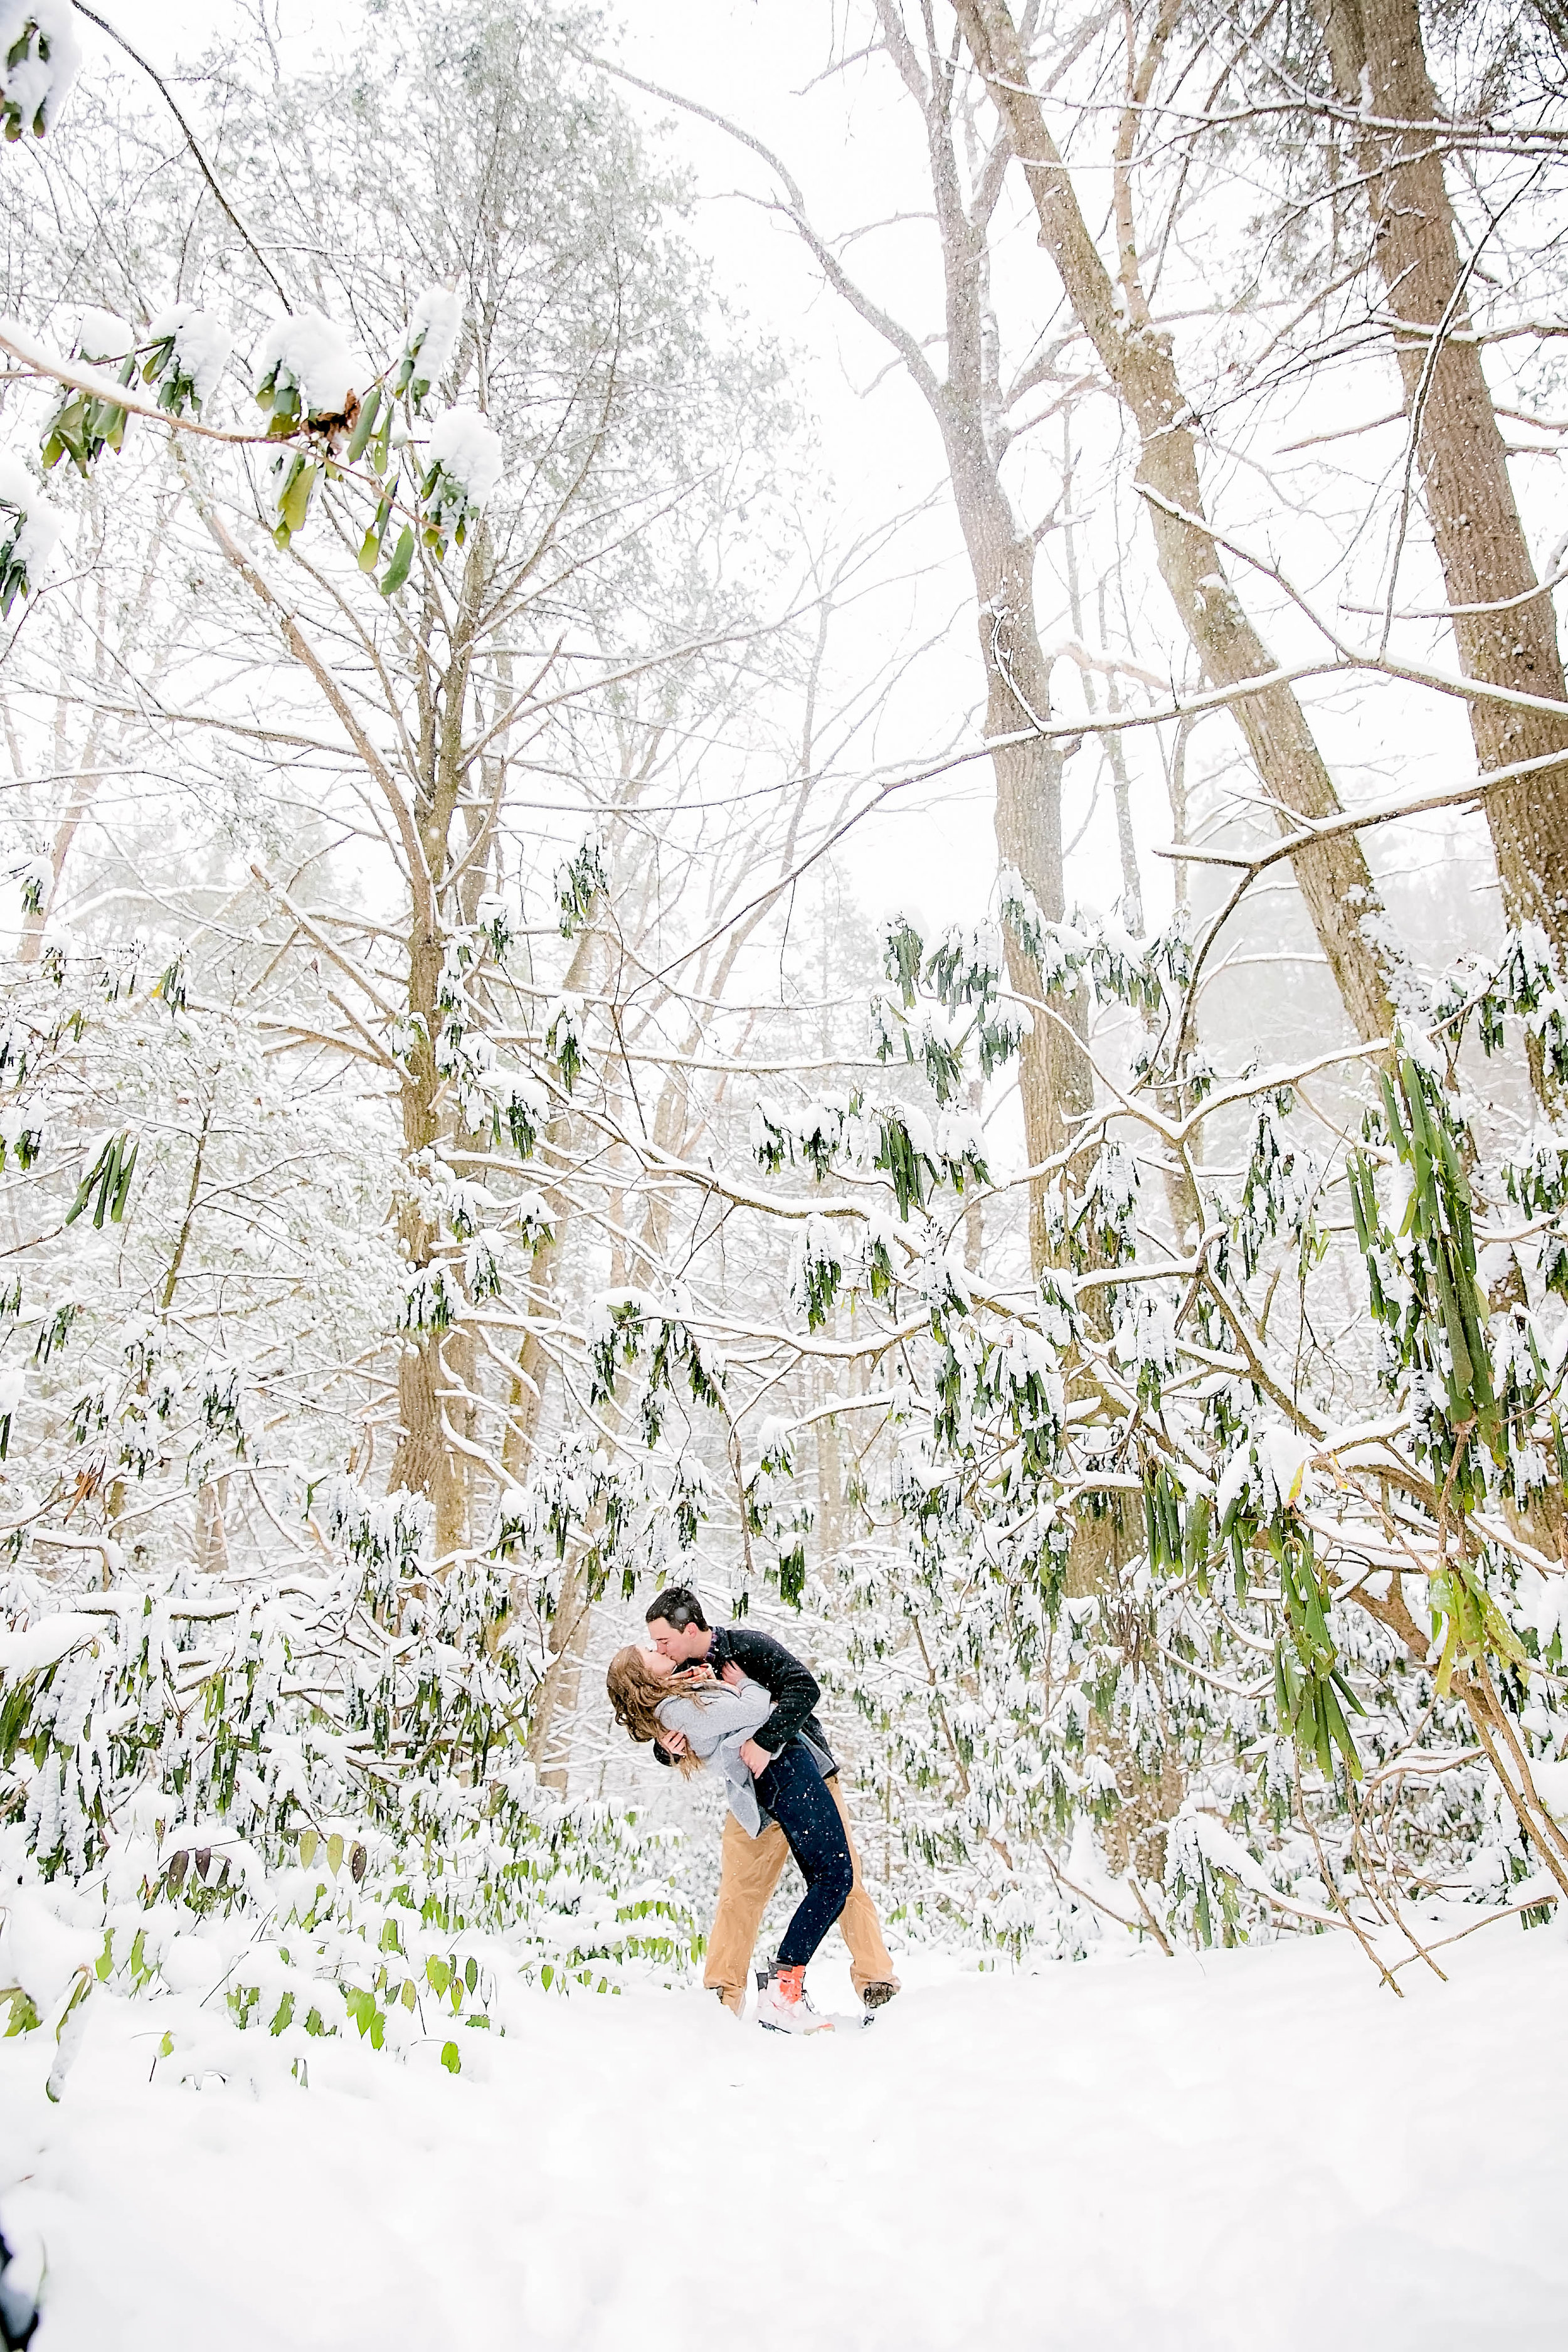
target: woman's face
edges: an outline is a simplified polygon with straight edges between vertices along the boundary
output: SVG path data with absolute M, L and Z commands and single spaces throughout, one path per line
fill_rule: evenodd
M 675 1672 L 675 1663 L 656 1650 L 647 1650 L 640 1653 L 644 1667 L 657 1679 L 668 1679 Z

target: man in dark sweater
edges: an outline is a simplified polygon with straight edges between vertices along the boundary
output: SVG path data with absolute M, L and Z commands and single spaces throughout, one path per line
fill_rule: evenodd
M 852 1891 L 837 1923 L 849 1951 L 853 1985 L 868 2011 L 883 2006 L 900 1990 L 874 1906 L 866 1890 L 836 1764 L 816 1715 L 820 1688 L 808 1668 L 771 1635 L 750 1628 L 709 1626 L 698 1597 L 686 1587 L 672 1587 L 658 1594 L 646 1612 L 652 1644 L 679 1666 L 706 1665 L 722 1678 L 727 1666 L 762 1685 L 774 1701 L 773 1710 L 739 1752 L 755 1777 L 766 1771 L 777 1753 L 798 1737 L 813 1749 L 843 1826 L 854 1869 Z M 709 1940 L 704 1981 L 736 2015 L 744 2009 L 752 1957 L 763 1916 L 790 1852 L 783 1831 L 771 1820 L 754 1841 L 730 1812 L 726 1814 L 718 1905 Z M 655 1753 L 663 1763 L 671 1761 L 655 1744 Z

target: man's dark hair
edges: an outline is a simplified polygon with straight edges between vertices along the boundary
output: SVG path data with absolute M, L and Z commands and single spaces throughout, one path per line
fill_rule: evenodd
M 679 1632 L 693 1625 L 703 1631 L 709 1630 L 708 1622 L 697 1595 L 690 1589 L 680 1586 L 671 1586 L 657 1595 L 646 1611 L 646 1622 L 664 1622 Z

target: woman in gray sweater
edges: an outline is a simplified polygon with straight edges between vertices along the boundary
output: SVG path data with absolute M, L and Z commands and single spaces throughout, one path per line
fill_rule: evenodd
M 749 1837 L 759 1836 L 765 1817 L 779 1822 L 807 1886 L 788 1926 L 758 2000 L 758 2021 L 776 2031 L 802 2033 L 832 2026 L 813 2007 L 803 1988 L 805 1966 L 844 1908 L 853 1882 L 853 1863 L 836 1807 L 811 1747 L 798 1738 L 791 1739 L 755 1780 L 740 1754 L 774 1707 L 773 1696 L 732 1665 L 725 1667 L 723 1684 L 677 1675 L 672 1662 L 657 1652 L 630 1646 L 618 1652 L 607 1670 L 607 1691 L 617 1720 L 641 1743 L 658 1742 L 684 1774 L 705 1769 L 721 1775 L 730 1809 Z

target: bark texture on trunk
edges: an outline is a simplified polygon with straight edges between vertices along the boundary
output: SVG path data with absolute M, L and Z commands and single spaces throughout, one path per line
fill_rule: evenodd
M 893 0 L 877 0 L 878 16 L 889 55 L 923 121 L 943 276 L 946 369 L 940 379 L 917 343 L 861 298 L 837 268 L 829 277 L 893 344 L 938 424 L 975 592 L 979 644 L 987 691 L 985 730 L 989 739 L 1006 739 L 1051 717 L 1051 673 L 1039 636 L 1034 587 L 1036 541 L 1019 524 L 1000 476 L 1006 443 L 990 280 L 989 224 L 1002 180 L 994 166 L 985 171 L 967 202 L 959 172 L 954 120 L 955 67 L 928 41 L 925 58 L 916 54 Z M 1061 826 L 1062 756 L 1058 742 L 1042 735 L 1032 740 L 997 741 L 992 756 L 996 790 L 995 831 L 1000 858 L 1016 868 L 1047 920 L 1065 915 Z M 1020 1094 L 1028 1162 L 1036 1169 L 1065 1150 L 1077 1121 L 1093 1107 L 1093 1082 L 1076 1001 L 1058 1000 L 1058 1021 L 1037 1011 L 1019 1058 Z M 1009 925 L 1004 933 L 1009 980 L 1016 992 L 1039 1005 L 1046 996 L 1038 968 Z M 1030 1249 L 1037 1273 L 1051 1260 L 1046 1221 L 1047 1184 L 1043 1175 L 1030 1183 Z
M 552 1653 L 530 1706 L 527 1752 L 535 1766 L 541 1785 L 564 1796 L 569 1790 L 571 1747 L 584 1664 L 593 1625 L 593 1607 L 584 1564 L 578 1559 L 568 1570 L 552 1623 Z
M 584 1663 L 592 1639 L 596 1598 L 584 1553 L 581 1549 L 567 1570 L 550 1629 L 550 1661 L 531 1702 L 527 1747 L 543 1785 L 565 1794 L 569 1786 L 571 1748 Z M 521 1353 L 505 1465 L 518 1477 L 524 1476 L 537 1440 L 551 1358 L 531 1332 Z M 615 1276 L 611 1287 L 622 1287 L 628 1276 L 637 1286 L 657 1286 L 666 1265 L 671 1212 L 668 1194 L 656 1188 L 649 1194 L 631 1264 Z M 685 1087 L 678 1073 L 667 1075 L 656 1107 L 651 1140 L 660 1153 L 684 1157 L 691 1142 Z M 594 965 L 595 930 L 591 927 L 580 939 L 568 979 L 574 989 L 587 985 Z M 554 1241 L 548 1256 L 552 1262 L 561 1247 L 569 1204 L 566 1195 L 550 1194 Z M 535 1262 L 534 1313 L 542 1313 L 554 1269 L 542 1251 Z M 602 1425 L 612 1436 L 619 1433 L 623 1417 L 619 1402 L 611 1398 L 601 1410 Z M 564 1144 L 565 1121 L 552 1127 L 551 1137 Z
M 437 1260 L 440 1233 L 424 1186 L 425 1156 L 440 1141 L 458 1139 L 435 1061 L 443 1016 L 439 1001 L 446 929 L 465 908 L 461 877 L 485 845 L 470 833 L 466 851 L 455 857 L 449 842 L 465 781 L 464 735 L 480 618 L 492 573 L 490 539 L 482 525 L 470 541 L 458 608 L 448 628 L 430 591 L 412 625 L 414 698 L 418 719 L 411 803 L 328 661 L 240 546 L 182 452 L 175 452 L 196 509 L 227 562 L 276 625 L 287 652 L 310 676 L 384 800 L 400 851 L 409 898 L 406 940 L 406 1009 L 414 1042 L 402 1065 L 401 1102 L 405 1181 L 395 1212 L 398 1234 L 411 1272 L 426 1272 Z M 468 1333 L 425 1329 L 408 1338 L 398 1367 L 399 1432 L 388 1486 L 424 1494 L 433 1503 L 437 1559 L 447 1560 L 468 1542 L 473 1460 L 452 1439 L 473 1435 L 475 1347 Z M 447 651 L 439 666 L 434 650 L 445 629 Z
M 399 1431 L 388 1486 L 425 1495 L 434 1507 L 436 1556 L 444 1559 L 466 1542 L 468 1529 L 468 1462 L 450 1443 L 444 1425 L 450 1383 L 445 1359 L 447 1349 L 472 1347 L 460 1334 L 425 1329 L 406 1339 L 398 1370 Z M 435 1063 L 435 1041 L 441 1022 L 437 1001 L 441 961 L 440 940 L 415 917 L 409 946 L 408 1009 L 416 1033 L 402 1087 L 403 1155 L 409 1178 L 396 1211 L 399 1238 L 411 1274 L 427 1272 L 439 1262 L 454 1281 L 457 1270 L 449 1259 L 438 1259 L 440 1229 L 429 1212 L 418 1177 L 422 1159 L 441 1139 L 445 1124 Z
M 954 497 L 976 587 L 978 632 L 987 686 L 987 738 L 1005 738 L 1050 715 L 1050 674 L 1038 636 L 1033 579 L 1036 548 L 1016 528 L 993 462 L 973 446 L 979 419 L 947 397 L 943 423 Z M 1047 919 L 1059 922 L 1066 913 L 1061 832 L 1062 758 L 1054 740 L 1037 736 L 1034 740 L 998 742 L 992 754 L 996 790 L 995 831 L 999 857 L 1017 870 Z M 1093 1108 L 1092 1073 L 1079 1025 L 1082 1013 L 1077 1000 L 1057 1000 L 1058 1021 L 1037 1010 L 1019 1058 L 1020 1092 L 1029 1163 L 1037 1169 L 1067 1148 L 1076 1123 Z M 1047 996 L 1038 967 L 1009 924 L 1004 931 L 1009 980 L 1017 994 L 1040 1005 Z M 1030 1187 L 1030 1259 L 1038 1273 L 1052 1258 L 1045 1227 L 1047 1181 L 1040 1177 Z
M 460 1283 L 459 1263 L 441 1247 L 441 1228 L 428 1208 L 423 1181 L 426 1155 L 438 1144 L 459 1149 L 465 1140 L 437 1065 L 437 1045 L 446 1017 L 440 998 L 447 929 L 469 914 L 459 877 L 468 877 L 470 901 L 479 887 L 473 833 L 460 850 L 451 841 L 467 774 L 464 726 L 469 711 L 480 614 L 492 578 L 489 533 L 481 527 L 470 543 L 458 609 L 451 622 L 444 662 L 437 667 L 428 649 L 437 642 L 437 611 L 428 600 L 417 637 L 421 656 L 414 676 L 419 723 L 413 818 L 422 867 L 434 889 L 412 893 L 407 952 L 407 1010 L 415 1042 L 406 1060 L 402 1099 L 406 1188 L 398 1211 L 399 1232 L 411 1271 L 424 1272 L 439 1264 L 449 1286 Z M 473 1444 L 477 1349 L 468 1330 L 429 1328 L 410 1337 L 399 1368 L 400 1434 L 389 1483 L 424 1494 L 434 1507 L 436 1558 L 446 1560 L 468 1542 L 475 1461 L 455 1439 Z
M 227 1575 L 230 1563 L 225 1517 L 228 1483 L 226 1475 L 204 1483 L 198 1491 L 195 1548 L 197 1570 L 201 1573 L 219 1576 Z
M 1119 1877 L 1131 1871 L 1138 1879 L 1159 1885 L 1163 1880 L 1169 1825 L 1180 1809 L 1187 1786 L 1182 1752 L 1170 1731 L 1160 1667 L 1149 1658 L 1142 1608 L 1127 1599 L 1124 1579 L 1144 1549 L 1140 1530 L 1130 1529 L 1124 1496 L 1115 1492 L 1102 1496 L 1098 1511 L 1079 1511 L 1065 1581 L 1069 1595 L 1100 1597 L 1105 1631 L 1130 1669 L 1140 1664 L 1159 1694 L 1163 1734 L 1156 1763 L 1145 1762 L 1121 1723 L 1092 1713 L 1086 1731 L 1089 1752 L 1107 1760 L 1115 1775 L 1119 1805 L 1099 1826 L 1108 1866 Z
M 1227 581 L 1223 557 L 1206 525 L 1194 432 L 1168 337 L 1154 331 L 1127 266 L 1121 289 L 1114 285 L 1085 222 L 1069 173 L 1052 139 L 1032 87 L 1015 21 L 1003 0 L 954 0 L 963 31 L 1023 167 L 1038 218 L 1040 241 L 1051 256 L 1069 302 L 1141 437 L 1138 481 L 1145 491 L 1161 573 L 1209 680 L 1222 688 L 1271 675 L 1279 666 Z M 1369 1041 L 1388 1035 L 1393 1021 L 1391 985 L 1397 960 L 1371 872 L 1353 836 L 1299 852 L 1291 863 L 1315 930 L 1356 1034 Z M 1284 809 L 1312 820 L 1339 813 L 1339 799 L 1298 698 L 1288 685 L 1265 685 L 1235 706 L 1237 719 L 1266 787 Z
M 1432 539 L 1441 565 L 1461 668 L 1471 678 L 1537 696 L 1564 700 L 1564 677 L 1552 602 L 1541 593 L 1514 495 L 1502 436 L 1466 299 L 1466 282 L 1441 152 L 1432 135 L 1419 129 L 1369 131 L 1357 146 L 1375 237 L 1375 250 Z M 1336 86 L 1347 103 L 1404 124 L 1436 123 L 1440 112 L 1427 67 L 1416 0 L 1319 0 Z M 1568 770 L 1566 766 L 1494 788 L 1485 803 L 1509 920 L 1542 924 L 1562 965 L 1568 940 Z M 1484 771 L 1568 750 L 1568 720 L 1487 702 L 1468 705 L 1478 764 Z M 1509 606 L 1503 611 L 1465 611 L 1486 604 Z
M 529 1330 L 519 1351 L 517 1374 L 509 1397 L 509 1418 L 502 1439 L 502 1462 L 510 1476 L 520 1484 L 526 1477 L 536 1449 L 552 1360 L 537 1330 Z M 542 1320 L 552 1305 L 556 1274 L 566 1243 L 572 1211 L 571 1196 L 557 1184 L 545 1180 L 540 1184 L 547 1206 L 552 1240 L 534 1253 L 529 1281 L 529 1313 Z M 580 930 L 563 986 L 563 993 L 582 995 L 593 988 L 600 932 L 596 917 Z M 573 1130 L 572 1114 L 563 1111 L 545 1129 L 535 1153 L 542 1175 L 565 1161 Z

